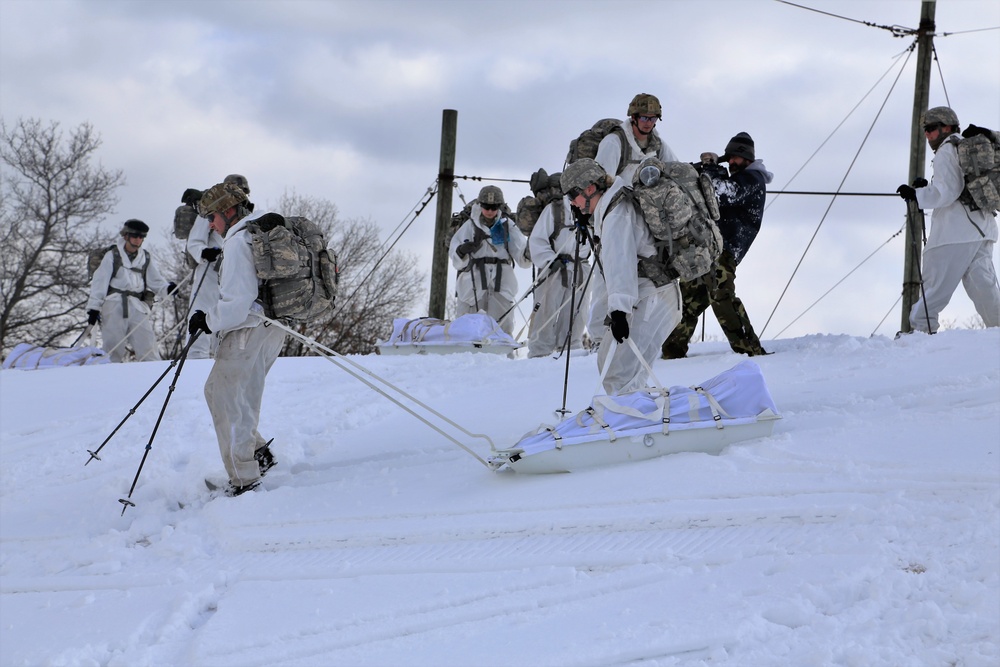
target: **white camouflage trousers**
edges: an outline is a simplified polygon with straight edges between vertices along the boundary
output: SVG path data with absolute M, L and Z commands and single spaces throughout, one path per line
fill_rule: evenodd
M 547 279 L 535 288 L 535 303 L 530 321 L 528 345 L 528 358 L 546 356 L 562 349 L 565 343 L 571 317 L 571 306 L 575 309 L 570 349 L 575 350 L 581 349 L 586 316 L 589 310 L 587 300 L 583 288 L 586 278 L 590 273 L 590 266 L 581 262 L 579 284 L 574 298 L 572 293 L 573 271 L 568 269 L 564 277 L 561 270 L 549 275 Z M 566 287 L 562 282 L 565 277 Z
M 662 343 L 681 319 L 681 302 L 678 284 L 675 280 L 667 288 L 640 299 L 632 313 L 628 316 L 631 340 L 635 343 L 647 365 L 651 366 L 660 355 Z M 598 371 L 603 370 L 607 362 L 609 367 L 603 381 L 603 387 L 608 395 L 628 394 L 646 388 L 649 374 L 642 362 L 637 358 L 627 341 L 612 347 L 614 340 L 609 327 L 605 327 L 597 357 Z M 613 356 L 607 359 L 610 347 L 615 349 Z
M 137 361 L 160 361 L 161 357 L 158 350 L 157 342 L 149 315 L 149 308 L 136 297 L 125 297 L 120 293 L 111 293 L 107 297 L 101 309 L 101 325 L 102 347 L 104 351 L 110 353 L 110 361 L 114 363 L 124 362 L 127 344 L 132 347 Z M 123 317 L 123 297 L 128 299 L 129 318 Z
M 938 316 L 947 305 L 960 282 L 988 328 L 1000 326 L 1000 291 L 992 258 L 995 243 L 990 240 L 970 243 L 959 243 L 929 248 L 924 252 L 922 276 L 923 280 L 922 297 L 912 306 L 909 318 L 911 327 L 915 330 L 925 332 L 937 332 L 939 325 Z
M 206 401 L 213 418 L 221 456 L 231 483 L 235 486 L 245 486 L 260 478 L 258 464 L 253 453 L 267 442 L 257 431 L 266 375 L 280 352 L 285 336 L 281 328 L 261 325 L 227 332 L 221 337 L 213 366 L 204 388 Z
M 600 269 L 596 268 L 593 272 L 589 289 L 589 301 L 587 325 L 587 331 L 593 341 L 599 343 L 606 331 L 605 320 L 608 314 L 608 295 L 605 281 Z

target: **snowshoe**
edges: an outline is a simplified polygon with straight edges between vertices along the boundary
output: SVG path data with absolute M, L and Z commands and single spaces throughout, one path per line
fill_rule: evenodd
M 270 443 L 273 442 L 273 438 L 261 448 L 255 451 L 254 457 L 258 463 L 261 478 L 278 462 L 269 448 Z

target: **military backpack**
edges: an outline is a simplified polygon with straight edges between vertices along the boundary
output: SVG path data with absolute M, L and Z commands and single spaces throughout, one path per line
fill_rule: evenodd
M 955 145 L 959 163 L 965 179 L 965 186 L 959 200 L 971 210 L 982 210 L 992 215 L 1000 209 L 1000 151 L 996 132 L 970 125 L 961 138 L 955 135 L 950 136 L 947 141 Z
M 259 300 L 267 317 L 294 322 L 306 322 L 329 314 L 334 305 L 339 279 L 335 253 L 328 249 L 322 232 L 318 226 L 304 217 L 283 217 L 273 212 L 247 222 L 246 227 L 250 237 L 252 254 L 259 285 Z
M 723 249 L 723 240 L 715 222 L 719 219 L 719 204 L 711 179 L 705 174 L 699 174 L 691 164 L 680 162 L 663 162 L 655 158 L 648 158 L 641 163 L 635 174 L 631 188 L 622 188 L 614 197 L 607 208 L 609 212 L 621 199 L 630 198 L 642 215 L 654 238 L 657 251 L 656 256 L 640 259 L 640 273 L 659 286 L 678 278 L 683 282 L 688 282 L 706 274 L 712 269 Z

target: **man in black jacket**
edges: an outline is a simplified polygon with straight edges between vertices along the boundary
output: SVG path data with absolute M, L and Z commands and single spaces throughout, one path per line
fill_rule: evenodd
M 662 345 L 662 358 L 669 359 L 685 357 L 699 318 L 710 304 L 734 352 L 746 354 L 750 356 L 766 354 L 754 330 L 744 307 L 735 290 L 735 269 L 746 254 L 760 229 L 766 195 L 765 188 L 773 179 L 773 175 L 755 155 L 754 142 L 748 133 L 740 132 L 729 141 L 721 159 L 713 153 L 703 153 L 700 168 L 712 177 L 719 200 L 720 212 L 718 227 L 724 241 L 724 248 L 713 271 L 693 281 L 681 284 L 683 303 L 682 320 Z M 717 162 L 728 162 L 728 173 Z

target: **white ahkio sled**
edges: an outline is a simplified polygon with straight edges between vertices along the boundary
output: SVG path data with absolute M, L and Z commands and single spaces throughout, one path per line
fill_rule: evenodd
M 15 346 L 3 361 L 0 368 L 30 370 L 58 367 L 93 365 L 110 363 L 110 358 L 100 347 L 96 347 L 94 343 L 93 325 L 88 325 L 85 330 L 70 347 L 47 347 L 26 343 L 21 343 Z
M 507 355 L 521 347 L 510 335 L 503 331 L 495 320 L 483 313 L 462 315 L 452 321 L 427 317 L 414 319 L 396 318 L 393 322 L 393 332 L 389 340 L 377 343 L 377 353 L 384 355 L 409 354 L 446 354 L 467 352 L 503 354 Z
M 520 473 L 545 473 L 570 472 L 587 468 L 648 459 L 674 453 L 691 452 L 718 454 L 730 444 L 771 435 L 775 423 L 780 417 L 767 388 L 759 367 L 751 361 L 743 362 L 696 387 L 649 388 L 645 391 L 616 396 L 596 396 L 589 408 L 553 426 L 543 425 L 522 437 L 514 447 L 494 451 L 488 462 L 494 470 L 510 469 Z

